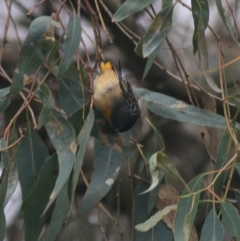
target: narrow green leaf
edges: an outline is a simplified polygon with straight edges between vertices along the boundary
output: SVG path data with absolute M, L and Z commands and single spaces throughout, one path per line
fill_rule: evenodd
M 201 1 L 197 0 L 193 0 L 191 1 L 192 5 L 192 13 L 194 21 L 194 28 L 195 26 L 193 37 L 193 49 L 194 55 L 198 50 L 198 37 L 199 25 L 202 20 L 204 26 L 204 30 L 205 30 L 208 24 L 209 18 L 209 14 L 208 1 L 206 0 Z
M 209 68 L 208 59 L 208 52 L 206 40 L 205 36 L 205 32 L 203 24 L 204 24 L 203 21 L 201 21 L 199 22 L 198 35 L 198 54 L 200 62 L 201 67 L 204 73 L 203 74 L 206 80 L 206 81 L 211 89 L 218 93 L 219 93 L 223 92 L 221 90 L 215 82 L 211 75 L 209 73 L 205 73 L 207 72 Z
M 143 39 L 141 39 L 136 46 L 134 50 L 134 51 L 138 56 L 143 58 L 143 51 L 142 47 L 143 43 Z
M 149 219 L 143 223 L 136 225 L 135 227 L 138 231 L 145 232 L 152 228 L 161 220 L 162 220 L 163 216 L 168 214 L 169 212 L 173 210 L 177 210 L 177 205 L 171 205 L 164 208 L 164 209 L 159 211 L 155 214 Z
M 4 210 L 3 206 L 0 206 L 0 239 L 1 241 L 4 240 L 6 228 L 6 221 L 5 217 Z
M 95 173 L 93 178 L 83 198 L 80 206 L 78 211 L 79 215 L 85 215 L 89 211 L 105 196 L 112 186 L 114 182 L 118 176 L 121 167 L 125 159 L 124 155 L 120 153 L 106 145 L 102 145 L 101 142 L 95 139 L 95 147 L 94 145 L 95 153 Z
M 153 53 L 158 48 L 162 45 L 163 41 L 170 31 L 172 26 L 172 17 L 173 9 L 175 5 L 172 5 L 161 10 L 156 16 L 147 32 L 143 38 L 143 46 L 142 44 L 143 50 L 143 56 L 146 57 Z
M 8 180 L 8 184 L 6 196 L 5 197 L 4 206 L 5 208 L 10 198 L 14 192 L 16 188 L 18 181 L 18 176 L 16 164 L 15 159 L 16 161 L 16 156 L 18 145 L 15 145 L 10 148 L 9 149 L 9 165 Z M 19 137 L 16 129 L 14 125 L 10 133 L 9 142 L 8 141 L 9 145 L 10 145 L 16 141 Z
M 178 121 L 196 125 L 209 127 L 213 127 L 226 130 L 226 125 L 224 117 L 212 112 L 195 107 L 184 102 L 168 96 L 155 92 L 140 88 L 134 88 L 134 92 L 137 97 L 141 100 L 146 102 L 149 109 L 157 115 L 166 118 Z M 236 123 L 236 127 L 240 127 L 238 123 Z
M 38 89 L 37 93 L 42 101 L 46 105 L 44 105 L 43 109 L 46 108 L 48 115 L 44 122 L 45 123 L 45 127 L 50 139 L 54 146 L 56 150 L 58 156 L 59 166 L 59 174 L 55 184 L 54 190 L 53 190 L 48 203 L 43 213 L 45 213 L 50 206 L 56 198 L 63 186 L 70 176 L 75 159 L 75 154 L 77 149 L 77 145 L 74 130 L 71 124 L 63 117 L 61 113 L 52 107 L 52 98 L 48 88 L 44 83 Z M 42 113 L 41 112 L 39 119 L 44 117 L 41 117 Z
M 222 5 L 222 0 L 216 0 L 216 4 L 218 11 L 219 15 L 220 15 L 223 22 L 225 26 L 230 33 L 233 39 L 237 45 L 239 48 L 240 46 L 240 45 L 237 32 L 236 28 L 233 26 L 230 20 L 229 15 L 226 16 L 225 13 L 225 11 Z
M 48 152 L 46 146 L 45 146 L 35 130 L 29 127 L 26 132 L 24 137 L 21 141 L 18 148 L 16 156 L 16 160 L 19 178 L 20 183 L 22 192 L 22 199 L 24 200 L 29 194 L 33 188 L 37 181 L 42 166 L 45 158 L 48 156 Z M 38 212 L 40 206 L 36 205 L 31 209 L 24 211 L 25 235 L 26 241 L 32 241 L 37 240 L 43 226 L 44 222 L 44 218 L 42 217 L 40 218 L 41 213 Z
M 222 214 L 224 227 L 225 227 L 230 235 L 234 236 L 236 240 L 240 240 L 240 231 L 239 227 L 240 219 L 238 211 L 232 204 L 228 203 L 221 203 L 221 206 L 220 204 Z
M 81 35 L 81 28 L 80 21 L 78 17 L 75 12 L 74 10 L 73 13 L 70 18 L 67 28 L 66 34 L 66 38 L 64 42 L 63 49 L 63 54 L 60 62 L 58 71 L 57 78 L 61 78 L 65 73 L 70 65 L 72 61 L 73 57 L 78 49 L 80 43 Z
M 161 158 L 166 158 L 168 157 L 164 154 L 160 152 L 159 152 L 152 155 L 149 160 L 149 169 L 151 176 L 151 184 L 149 188 L 140 194 L 143 194 L 152 191 L 161 181 L 164 175 L 163 170 L 162 171 L 159 167 L 159 162 L 163 159 Z
M 143 78 L 144 80 L 147 75 L 150 69 L 151 68 L 154 61 L 158 54 L 161 47 L 161 43 L 156 49 L 156 50 L 149 55 L 145 68 L 144 69 Z
M 68 77 L 63 77 L 60 82 L 59 89 L 59 100 L 63 109 L 67 115 L 68 116 L 72 115 L 74 113 L 83 107 L 84 104 L 86 104 L 87 99 L 89 96 L 89 94 L 85 87 L 80 85 L 79 78 L 77 79 L 73 79 Z
M 83 160 L 87 145 L 90 135 L 91 130 L 93 125 L 94 119 L 94 115 L 93 110 L 90 110 L 90 111 L 80 132 L 77 138 L 77 142 L 80 147 L 77 153 L 75 162 L 74 164 L 72 177 L 71 182 L 71 196 L 70 194 L 71 202 L 71 206 L 73 205 L 74 197 L 74 193 L 76 188 L 79 175 L 83 162 Z
M 113 16 L 112 20 L 113 22 L 117 22 L 121 21 L 129 16 L 134 13 L 138 12 L 142 10 L 148 6 L 154 1 L 152 0 L 143 0 L 145 1 L 139 0 L 127 0 L 121 5 Z
M 2 173 L 0 177 L 0 209 L 2 208 L 3 210 L 4 206 L 4 202 L 7 191 L 8 182 L 9 164 L 9 155 L 8 150 L 5 150 L 1 152 L 1 159 L 0 163 L 2 163 L 2 169 L 3 167 Z M 0 149 L 3 149 L 7 147 L 7 144 L 5 139 L 3 137 L 0 141 Z
M 54 190 L 53 190 L 49 201 L 44 212 L 45 213 L 46 211 L 53 202 L 62 188 L 65 183 L 68 179 L 71 173 L 72 169 L 75 159 L 75 155 L 77 147 L 74 130 L 71 125 L 61 114 L 61 113 L 54 109 L 52 109 L 52 113 L 53 117 L 52 120 L 47 123 L 45 127 L 50 138 L 57 152 L 59 163 L 59 174 L 55 184 Z
M 69 209 L 70 204 L 68 196 L 68 182 L 69 184 L 68 180 L 64 185 L 59 194 L 57 198 L 56 203 L 48 229 L 46 234 L 42 240 L 43 241 L 51 241 L 56 240 L 57 235 L 62 226 L 62 225 L 68 209 Z
M 215 211 L 215 209 L 212 209 L 209 213 L 203 225 L 201 233 L 201 237 L 200 241 L 222 241 L 224 237 L 224 232 L 222 224 L 219 219 Z
M 236 163 L 235 166 L 235 168 L 239 175 L 240 175 L 240 163 Z
M 228 130 L 229 129 L 227 129 L 222 136 L 219 146 L 218 150 L 217 155 L 215 166 L 215 171 L 220 169 L 226 164 L 229 159 L 230 155 L 230 151 L 232 144 L 232 139 Z M 214 189 L 216 194 L 220 194 L 222 191 L 223 186 L 226 178 L 226 172 L 223 172 L 218 178 L 215 183 L 214 185 Z M 214 177 L 217 175 L 216 173 Z
M 11 101 L 9 94 L 10 90 L 10 87 L 8 87 L 6 88 L 0 89 L 0 113 L 2 113 L 10 103 Z
M 135 226 L 146 221 L 146 220 L 150 218 L 148 214 L 148 198 L 149 200 L 148 194 L 144 195 L 139 195 L 139 192 L 140 193 L 147 189 L 148 185 L 144 182 L 140 182 L 136 187 L 134 193 L 134 226 Z M 173 236 L 172 232 L 166 225 L 163 221 L 159 221 L 154 227 L 146 232 L 141 232 L 135 229 L 134 230 L 135 241 L 144 241 L 148 240 L 154 241 L 152 240 L 167 241 L 173 241 Z M 149 179 L 145 171 L 144 172 L 141 176 L 143 179 L 147 180 Z
M 189 240 L 189 238 L 191 234 L 194 221 L 197 211 L 200 197 L 200 193 L 194 194 L 189 193 L 189 191 L 185 188 L 181 196 L 181 198 L 177 208 L 177 210 L 174 223 L 174 241 L 184 241 Z M 198 191 L 202 188 L 203 175 L 200 175 L 193 179 L 188 185 L 189 190 L 193 193 Z M 186 195 L 189 195 L 186 197 L 182 197 Z
M 46 206 L 50 197 L 50 195 L 54 187 L 55 182 L 57 177 L 58 161 L 57 155 L 55 153 L 54 155 L 47 157 L 44 162 L 38 179 L 35 186 L 29 194 L 25 199 L 22 205 L 22 210 L 33 208 L 34 206 L 38 206 L 38 210 L 39 217 L 40 217 Z
M 10 91 L 11 91 L 11 94 L 16 95 L 20 92 L 24 85 L 24 82 L 30 78 L 30 76 L 34 74 L 43 62 L 46 57 L 50 51 L 54 44 L 55 39 L 54 36 L 54 29 L 57 24 L 51 17 L 47 16 L 42 16 L 37 18 L 32 22 L 30 26 L 28 35 L 24 43 L 20 53 L 20 57 L 18 61 L 17 67 L 14 74 Z

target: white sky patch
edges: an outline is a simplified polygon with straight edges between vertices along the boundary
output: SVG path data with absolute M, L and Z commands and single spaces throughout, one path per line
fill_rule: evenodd
M 114 179 L 110 178 L 106 180 L 105 183 L 110 186 L 114 183 Z

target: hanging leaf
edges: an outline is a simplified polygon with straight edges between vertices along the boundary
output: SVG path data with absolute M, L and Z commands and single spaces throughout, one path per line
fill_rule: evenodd
M 58 71 L 57 78 L 61 78 L 65 73 L 70 65 L 72 61 L 73 57 L 76 53 L 78 49 L 80 43 L 81 35 L 81 28 L 80 21 L 78 17 L 75 12 L 74 10 L 73 13 L 70 18 L 68 25 L 66 29 L 66 38 L 63 45 L 63 53 L 59 66 Z
M 222 214 L 224 227 L 227 229 L 228 233 L 234 237 L 235 237 L 236 240 L 240 240 L 240 232 L 239 228 L 240 218 L 238 211 L 232 204 L 228 203 L 221 203 L 221 206 L 220 204 Z
M 208 24 L 209 18 L 209 12 L 208 1 L 206 0 L 201 1 L 197 0 L 193 0 L 191 1 L 192 5 L 192 13 L 194 21 L 194 26 L 193 43 L 193 50 L 194 54 L 198 51 L 198 47 L 199 31 L 202 31 L 201 28 L 199 30 L 199 24 L 200 26 L 202 21 L 203 22 L 204 30 L 205 30 Z
M 48 152 L 46 146 L 45 146 L 35 130 L 30 127 L 26 130 L 25 136 L 21 141 L 18 148 L 16 156 L 17 170 L 18 170 L 19 180 L 21 186 L 22 194 L 23 201 L 29 194 L 37 182 L 44 160 L 48 156 Z M 39 211 L 39 205 L 34 205 L 33 209 L 24 210 L 25 235 L 25 239 L 33 241 L 37 240 L 42 228 L 44 223 L 44 219 Z
M 39 86 L 37 93 L 44 104 L 44 106 L 41 113 L 40 112 L 39 120 L 43 120 L 41 121 L 44 122 L 46 130 L 49 136 L 49 137 L 55 148 L 58 156 L 59 166 L 59 172 L 58 177 L 56 181 L 54 189 L 51 194 L 50 199 L 44 211 L 44 214 L 56 198 L 63 186 L 70 176 L 75 159 L 75 155 L 77 148 L 75 133 L 70 123 L 63 117 L 61 113 L 52 107 L 52 98 L 50 92 L 48 88 L 45 84 Z M 47 112 L 47 118 L 43 115 Z
M 142 46 L 143 50 L 143 57 L 151 56 L 149 55 L 153 53 L 153 51 L 154 51 L 162 45 L 163 41 L 170 31 L 172 26 L 172 17 L 173 9 L 175 5 L 173 5 L 165 8 L 160 11 L 156 16 L 147 32 L 143 38 L 143 42 Z
M 227 162 L 229 160 L 232 143 L 232 139 L 228 129 L 224 132 L 224 133 L 221 139 L 217 154 L 217 156 L 215 166 L 215 171 L 220 170 Z M 217 179 L 214 184 L 214 189 L 216 194 L 220 194 L 222 191 L 223 186 L 226 179 L 226 172 L 222 172 Z M 217 173 L 213 176 L 215 177 L 217 174 Z
M 200 175 L 192 180 L 188 185 L 188 189 L 192 192 L 191 193 L 185 188 L 181 196 L 181 198 L 177 208 L 177 211 L 174 224 L 174 240 L 177 241 L 184 241 L 189 240 L 189 239 L 193 232 L 193 224 L 198 207 L 200 197 L 200 193 L 194 194 L 192 193 L 199 191 L 202 187 L 203 175 Z M 187 194 L 187 197 L 183 197 L 186 196 Z
M 1 161 L 0 159 L 1 167 L 3 168 L 2 172 L 0 176 L 0 209 L 2 208 L 3 210 L 4 206 L 4 202 L 7 191 L 8 182 L 9 164 L 9 156 L 8 149 L 1 151 Z M 1 150 L 7 147 L 7 144 L 5 139 L 3 137 L 0 141 L 0 148 Z
M 94 114 L 93 110 L 90 110 L 90 111 L 80 132 L 77 138 L 77 142 L 80 147 L 77 153 L 76 158 L 73 169 L 73 172 L 71 180 L 71 192 L 70 196 L 71 200 L 71 206 L 73 205 L 74 197 L 74 193 L 76 188 L 79 175 L 83 162 L 83 160 L 87 145 L 90 135 L 91 130 L 93 125 L 94 119 Z
M 40 217 L 46 206 L 50 197 L 50 195 L 53 189 L 57 176 L 58 163 L 58 159 L 56 154 L 46 158 L 44 162 L 38 179 L 34 187 L 27 197 L 25 199 L 22 205 L 22 209 L 24 210 L 33 208 L 34 206 L 38 206 L 38 211 L 39 217 Z
M 223 241 L 224 235 L 224 233 L 223 226 L 218 217 L 214 208 L 209 212 L 209 213 L 206 218 L 202 228 L 200 241 Z
M 57 198 L 56 203 L 52 216 L 51 221 L 48 227 L 46 234 L 42 240 L 43 241 L 51 241 L 56 240 L 57 235 L 62 226 L 65 217 L 70 205 L 68 194 L 68 182 L 69 184 L 68 180 L 64 185 L 59 194 Z
M 132 14 L 140 11 L 147 7 L 151 4 L 152 4 L 153 0 L 143 0 L 145 1 L 139 0 L 127 0 L 121 5 L 113 16 L 112 20 L 113 22 L 117 22 L 121 21 L 126 18 Z
M 240 45 L 238 37 L 239 37 L 236 29 L 232 24 L 230 20 L 229 16 L 227 16 L 225 15 L 225 11 L 222 5 L 222 0 L 216 0 L 216 4 L 218 11 L 219 14 L 225 26 L 231 35 L 233 39 L 239 48 L 240 46 Z
M 30 26 L 28 35 L 22 47 L 16 70 L 15 71 L 12 81 L 11 90 L 10 88 L 11 94 L 16 95 L 21 91 L 24 85 L 31 77 L 31 75 L 35 74 L 37 70 L 43 62 L 46 57 L 49 53 L 54 44 L 55 39 L 54 36 L 54 29 L 57 24 L 51 17 L 47 16 L 42 16 L 37 18 L 32 22 Z
M 134 212 L 133 210 L 134 216 L 134 226 L 135 226 L 144 222 L 150 218 L 148 214 L 148 198 L 149 200 L 148 194 L 144 195 L 139 195 L 139 192 L 140 193 L 147 189 L 148 185 L 144 182 L 139 182 L 141 183 L 138 183 L 134 191 Z M 156 240 L 161 241 L 174 241 L 173 236 L 171 231 L 161 219 L 152 229 L 151 229 L 145 232 L 141 232 L 136 229 L 134 229 L 134 233 L 135 239 L 137 241 Z M 149 179 L 145 171 L 144 171 L 142 175 L 141 176 L 143 179 L 148 180 Z
M 8 181 L 7 192 L 6 194 L 4 204 L 4 206 L 5 208 L 10 198 L 14 192 L 17 186 L 18 182 L 18 176 L 16 164 L 15 159 L 17 151 L 18 145 L 15 145 L 10 148 L 9 149 L 9 162 Z M 19 137 L 17 131 L 15 127 L 15 125 L 14 124 L 10 133 L 8 145 L 10 145 L 16 141 Z
M 124 155 L 115 150 L 108 146 L 95 139 L 94 149 L 95 151 L 95 173 L 93 178 L 83 198 L 80 206 L 78 211 L 79 215 L 84 215 L 92 209 L 107 193 L 110 189 L 114 183 L 119 174 L 122 164 L 125 159 Z
M 0 90 L 0 113 L 2 113 L 7 107 L 10 104 L 11 100 L 9 95 L 10 89 L 10 87 L 5 88 L 1 89 Z
M 85 105 L 86 105 L 89 98 L 89 93 L 86 88 L 82 85 L 80 84 L 79 77 L 78 73 L 75 67 L 70 66 L 65 76 L 60 79 L 59 90 L 59 94 L 58 92 L 60 104 L 67 115 L 68 116 L 70 116 L 77 111 L 81 109 Z

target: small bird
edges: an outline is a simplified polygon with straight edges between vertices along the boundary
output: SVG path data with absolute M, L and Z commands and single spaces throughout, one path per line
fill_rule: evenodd
M 120 61 L 119 64 L 119 70 L 116 69 L 110 61 L 101 61 L 99 66 L 102 73 L 96 77 L 94 81 L 93 87 L 94 91 L 94 105 L 103 115 L 111 125 L 116 132 L 123 132 L 127 131 L 132 128 L 136 121 L 140 115 L 140 111 L 137 100 L 129 83 L 124 76 L 121 71 Z

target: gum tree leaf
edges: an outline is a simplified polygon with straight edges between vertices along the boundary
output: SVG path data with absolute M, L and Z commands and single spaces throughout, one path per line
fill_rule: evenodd
M 219 93 L 223 92 L 221 90 L 215 82 L 211 75 L 209 73 L 205 73 L 207 72 L 209 68 L 208 59 L 208 52 L 206 40 L 205 35 L 204 25 L 203 21 L 200 21 L 199 25 L 198 34 L 198 54 L 200 62 L 201 68 L 203 70 L 203 74 L 205 78 L 207 83 L 211 89 L 218 93 Z
M 214 209 L 212 209 L 207 216 L 203 225 L 200 238 L 201 237 L 200 241 L 222 241 L 224 237 L 224 233 L 223 226 L 218 217 Z
M 18 145 L 15 145 L 10 148 L 9 149 L 9 165 L 8 180 L 8 184 L 6 196 L 5 197 L 4 206 L 5 208 L 10 198 L 14 192 L 18 183 L 18 176 L 16 164 L 15 159 L 17 151 Z M 19 137 L 17 131 L 15 127 L 15 125 L 14 124 L 10 133 L 9 142 L 8 144 L 10 145 L 16 141 Z
M 224 132 L 224 133 L 221 139 L 218 150 L 217 155 L 215 166 L 215 171 L 221 169 L 227 162 L 229 160 L 231 147 L 232 145 L 232 139 L 228 129 Z M 226 179 L 226 172 L 222 172 L 218 178 L 217 179 L 214 185 L 214 189 L 216 194 L 220 194 L 222 191 L 223 186 Z M 214 176 L 215 177 L 217 174 L 214 175 Z
M 200 193 L 194 194 L 189 193 L 189 191 L 185 188 L 181 196 L 181 198 L 177 208 L 177 212 L 175 217 L 174 226 L 174 240 L 177 241 L 184 241 L 189 240 L 191 234 L 196 213 L 197 213 L 198 205 L 200 197 Z M 202 188 L 203 175 L 200 175 L 193 179 L 188 185 L 189 190 L 193 193 L 198 191 Z M 188 195 L 187 198 L 183 196 Z
M 71 202 L 71 206 L 73 205 L 74 197 L 74 193 L 76 188 L 79 175 L 83 162 L 83 160 L 87 145 L 90 135 L 94 120 L 94 114 L 93 110 L 90 110 L 90 111 L 80 132 L 78 136 L 77 137 L 77 142 L 80 147 L 77 153 L 75 162 L 74 164 L 72 177 L 71 182 L 71 196 L 70 194 Z
M 30 127 L 28 127 L 24 137 L 19 144 L 16 156 L 17 170 L 18 170 L 19 180 L 21 186 L 22 194 L 23 201 L 29 194 L 33 188 L 36 183 L 42 167 L 44 160 L 48 155 L 47 147 L 45 146 L 35 130 Z M 44 217 L 39 217 L 42 215 L 39 211 L 39 205 L 34 205 L 33 209 L 24 210 L 25 235 L 25 239 L 33 241 L 37 240 L 43 226 L 44 222 Z
M 8 87 L 6 88 L 0 89 L 0 113 L 2 113 L 7 107 L 11 102 L 10 95 L 9 97 L 10 87 Z
M 95 155 L 95 173 L 87 190 L 83 198 L 80 206 L 78 212 L 79 215 L 84 215 L 88 212 L 105 196 L 112 186 L 114 182 L 118 176 L 125 157 L 123 154 L 113 149 L 105 144 L 101 144 L 101 142 L 95 139 L 94 149 Z
M 6 227 L 6 221 L 3 207 L 4 206 L 0 206 L 0 240 L 4 240 Z
M 68 179 L 70 175 L 75 161 L 75 157 L 77 146 L 74 129 L 70 123 L 63 117 L 61 113 L 52 107 L 52 99 L 51 94 L 48 88 L 45 84 L 39 86 L 37 93 L 42 101 L 44 106 L 40 114 L 39 118 L 45 125 L 45 127 L 50 139 L 54 146 L 56 150 L 58 156 L 59 168 L 59 173 L 53 190 L 51 194 L 50 199 L 43 213 L 45 213 L 49 207 L 53 202 L 56 198 L 58 194 Z M 43 118 L 43 114 L 47 113 L 47 118 Z
M 141 100 L 147 103 L 148 109 L 153 112 L 157 115 L 166 118 L 181 122 L 198 125 L 200 126 L 213 127 L 226 130 L 226 125 L 224 117 L 210 111 L 201 109 L 197 107 L 188 104 L 184 102 L 160 93 L 155 92 L 140 88 L 134 88 L 134 92 L 137 97 Z M 239 128 L 240 126 L 237 122 L 235 127 Z
M 160 11 L 156 16 L 147 32 L 143 38 L 143 46 L 142 44 L 143 52 L 143 57 L 146 57 L 153 53 L 158 48 L 162 45 L 163 41 L 170 31 L 172 26 L 172 17 L 173 9 L 175 5 L 173 5 L 165 8 Z
M 204 30 L 205 30 L 208 24 L 209 18 L 209 12 L 208 1 L 206 0 L 201 1 L 197 0 L 193 0 L 191 1 L 192 7 L 192 13 L 194 21 L 194 28 L 195 26 L 193 37 L 193 49 L 194 55 L 198 50 L 198 38 L 199 24 L 202 20 L 204 26 Z M 200 30 L 201 32 L 201 29 Z
M 145 1 L 139 0 L 127 0 L 121 5 L 113 16 L 112 20 L 113 22 L 117 22 L 121 21 L 126 18 L 132 14 L 140 11 L 149 6 L 153 1 L 154 0 L 143 0 Z
M 44 210 L 44 209 L 48 202 L 50 195 L 52 191 L 57 177 L 58 159 L 56 154 L 46 158 L 44 162 L 38 179 L 35 186 L 23 202 L 22 207 L 23 210 L 32 208 L 37 205 L 38 205 L 38 210 L 39 218 Z
M 67 115 L 68 116 L 70 116 L 77 111 L 83 107 L 89 97 L 89 94 L 87 90 L 84 86 L 80 84 L 79 77 L 78 73 L 75 67 L 70 66 L 65 76 L 60 79 L 59 90 L 59 94 L 58 92 L 60 104 Z
M 230 235 L 234 236 L 236 240 L 240 240 L 240 231 L 239 227 L 240 219 L 238 211 L 232 204 L 228 203 L 221 203 L 221 206 L 220 204 L 222 214 L 224 227 L 225 227 Z
M 11 90 L 10 88 L 11 94 L 16 95 L 21 91 L 25 83 L 31 76 L 31 75 L 35 74 L 37 70 L 43 62 L 53 46 L 55 41 L 54 34 L 54 29 L 57 24 L 51 17 L 47 16 L 42 16 L 35 19 L 31 24 L 29 28 L 29 32 L 27 37 L 23 44 L 17 66 L 12 81 Z
M 150 218 L 150 216 L 148 213 L 148 205 L 149 195 L 147 194 L 143 195 L 139 195 L 139 192 L 140 193 L 147 189 L 148 185 L 144 182 L 139 182 L 141 183 L 138 183 L 134 191 L 134 226 L 135 226 L 144 222 Z M 161 241 L 171 241 L 175 240 L 173 238 L 172 231 L 167 227 L 165 223 L 161 220 L 151 229 L 145 232 L 141 232 L 136 229 L 134 229 L 134 233 L 135 239 L 137 241 L 145 241 L 147 240 L 152 241 L 156 240 Z M 146 180 L 150 180 L 149 179 L 145 170 L 141 175 L 142 178 Z
M 59 66 L 58 71 L 57 78 L 61 78 L 65 73 L 70 65 L 72 61 L 73 57 L 76 53 L 78 49 L 80 43 L 81 35 L 81 26 L 80 21 L 78 17 L 75 12 L 74 10 L 73 13 L 70 18 L 67 28 L 66 33 L 66 38 L 63 45 L 63 53 Z
M 68 194 L 68 182 L 69 184 L 68 180 L 64 185 L 59 194 L 57 198 L 56 203 L 48 229 L 46 233 L 46 234 L 42 240 L 43 241 L 51 241 L 56 240 L 57 235 L 62 226 L 63 222 L 70 205 Z
M 227 17 L 225 14 L 225 11 L 222 5 L 222 0 L 216 0 L 216 4 L 218 11 L 219 15 L 220 15 L 223 22 L 225 26 L 230 33 L 233 39 L 239 48 L 240 46 L 239 39 L 236 37 L 238 36 L 237 32 L 235 28 L 229 20 L 230 19 L 228 15 Z
M 7 191 L 8 182 L 9 164 L 9 156 L 8 149 L 1 152 L 1 161 L 0 159 L 1 167 L 3 168 L 2 172 L 0 176 L 0 209 L 2 208 L 3 210 L 4 206 L 4 202 Z M 3 138 L 1 138 L 0 143 L 0 148 L 1 150 L 7 147 L 7 144 L 5 139 Z

